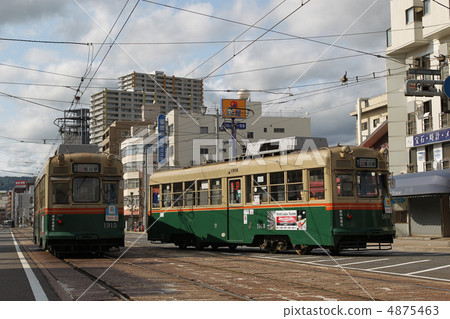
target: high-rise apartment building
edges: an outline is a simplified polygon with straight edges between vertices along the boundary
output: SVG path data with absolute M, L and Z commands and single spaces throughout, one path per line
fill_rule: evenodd
M 153 74 L 136 73 L 136 72 L 120 77 L 117 90 L 110 90 L 106 89 L 91 96 L 90 127 L 90 142 L 101 146 L 103 133 L 114 121 L 139 121 L 142 117 L 141 107 L 144 105 L 157 108 L 159 113 L 164 114 L 173 109 L 182 108 L 188 111 L 199 111 L 203 101 L 203 88 L 201 80 L 175 77 L 176 76 L 167 76 L 162 72 L 158 71 Z

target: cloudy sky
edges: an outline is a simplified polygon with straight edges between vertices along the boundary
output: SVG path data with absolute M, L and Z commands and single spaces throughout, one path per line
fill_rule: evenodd
M 157 70 L 171 75 L 204 79 L 204 105 L 220 104 L 222 98 L 236 98 L 236 91 L 243 88 L 251 90 L 252 101 L 261 101 L 268 113 L 294 114 L 311 118 L 313 136 L 327 137 L 330 144 L 355 144 L 355 120 L 348 114 L 354 110 L 357 97 L 372 97 L 385 93 L 385 32 L 389 27 L 389 0 L 228 0 L 153 1 L 121 0 L 17 0 L 2 2 L 0 11 L 0 175 L 35 175 L 59 141 L 58 127 L 53 124 L 72 104 L 76 90 L 80 85 L 82 96 L 80 102 L 71 107 L 89 107 L 89 96 L 105 88 L 117 88 L 117 77 L 134 71 L 152 73 Z M 342 85 L 339 80 L 347 71 L 348 85 Z

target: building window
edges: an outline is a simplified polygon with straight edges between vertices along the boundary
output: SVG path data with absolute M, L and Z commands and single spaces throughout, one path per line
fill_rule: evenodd
M 253 139 L 254 137 L 254 133 L 252 132 L 247 132 L 247 138 L 249 139 Z
M 377 118 L 373 120 L 373 127 L 375 128 L 379 125 L 380 121 L 380 120 L 381 119 Z
M 362 122 L 361 125 L 361 130 L 364 131 L 368 129 L 368 122 Z
M 129 131 L 127 130 L 122 130 L 121 132 L 121 136 L 124 137 L 128 137 L 129 135 Z
M 274 128 L 274 133 L 284 133 L 285 131 L 285 129 L 283 128 Z
M 203 155 L 208 155 L 209 152 L 207 148 L 200 148 L 200 154 Z
M 406 10 L 406 24 L 413 23 L 411 22 L 417 21 L 421 21 L 422 15 L 423 17 L 423 12 L 424 8 L 422 7 L 412 7 Z
M 200 127 L 200 134 L 208 134 L 208 127 Z
M 262 129 L 264 130 L 264 133 L 267 133 L 267 128 Z
M 423 14 L 425 15 L 429 13 L 430 13 L 430 0 L 423 0 Z

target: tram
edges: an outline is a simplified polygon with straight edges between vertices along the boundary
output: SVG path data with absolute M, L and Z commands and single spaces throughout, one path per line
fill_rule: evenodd
M 345 249 L 390 249 L 395 235 L 388 188 L 389 174 L 385 152 L 356 146 L 339 146 L 312 149 L 305 151 L 295 151 L 288 154 L 258 158 L 247 158 L 239 161 L 209 164 L 189 168 L 156 172 L 150 177 L 149 188 L 148 240 L 177 244 L 181 249 L 191 245 L 200 248 L 210 246 L 214 249 L 225 246 L 233 249 L 240 245 L 259 246 L 272 252 L 294 249 L 300 254 L 309 254 L 313 248 L 329 249 L 334 255 Z
M 97 148 L 65 145 L 61 145 L 55 156 L 50 158 L 38 178 L 35 185 L 34 228 L 34 242 L 44 249 L 48 249 L 53 254 L 80 252 L 95 252 L 106 251 L 114 247 L 124 246 L 123 189 L 123 169 L 121 161 L 113 155 L 99 154 Z

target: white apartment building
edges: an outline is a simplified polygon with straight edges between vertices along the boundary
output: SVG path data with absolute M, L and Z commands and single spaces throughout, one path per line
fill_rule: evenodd
M 199 110 L 200 106 L 202 105 L 203 93 L 202 81 L 193 79 L 175 77 L 175 76 L 168 77 L 162 72 L 158 71 L 153 74 L 133 73 L 123 76 L 119 78 L 119 86 L 117 90 L 110 90 L 106 89 L 91 96 L 90 103 L 90 143 L 99 145 L 101 147 L 103 132 L 115 121 L 137 121 L 141 119 L 141 108 L 143 105 L 158 108 L 158 113 L 165 114 L 173 108 L 182 108 L 191 111 Z
M 350 113 L 351 116 L 355 116 L 356 120 L 356 129 L 357 145 L 362 145 L 366 140 L 370 136 L 384 124 L 388 120 L 387 101 L 387 96 L 388 95 L 384 94 L 373 98 L 358 98 L 356 106 L 356 110 Z
M 450 30 L 450 1 L 414 0 L 390 0 L 391 28 L 387 33 L 387 52 L 386 66 L 390 74 L 387 78 L 387 96 L 389 120 L 388 124 L 389 138 L 389 164 L 394 176 L 391 192 L 397 202 L 395 221 L 398 235 L 429 236 L 450 236 L 450 214 L 449 210 L 450 178 L 449 166 L 450 154 L 450 137 L 449 98 L 443 93 L 442 81 L 449 76 Z

